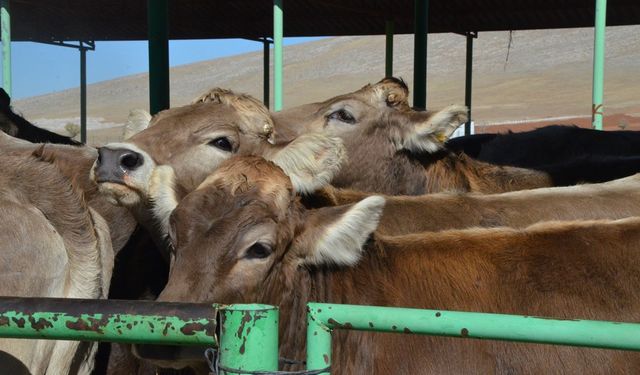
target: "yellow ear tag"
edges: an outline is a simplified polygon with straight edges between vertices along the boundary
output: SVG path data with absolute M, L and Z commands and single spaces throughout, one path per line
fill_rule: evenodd
M 447 138 L 445 134 L 440 132 L 438 133 L 436 133 L 435 137 L 439 142 L 443 143 L 447 141 Z

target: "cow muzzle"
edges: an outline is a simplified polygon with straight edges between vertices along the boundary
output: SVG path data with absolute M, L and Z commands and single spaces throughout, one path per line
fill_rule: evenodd
M 102 147 L 98 149 L 98 157 L 94 168 L 95 180 L 98 184 L 108 182 L 120 184 L 125 184 L 125 177 L 138 169 L 144 164 L 144 157 L 139 153 L 132 150 L 120 148 L 113 148 Z

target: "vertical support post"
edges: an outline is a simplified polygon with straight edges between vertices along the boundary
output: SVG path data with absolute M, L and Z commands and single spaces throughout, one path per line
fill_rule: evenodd
M 274 111 L 281 111 L 283 104 L 283 0 L 274 0 L 273 17 L 273 31 L 274 53 Z
M 270 43 L 268 39 L 264 37 L 263 42 L 263 102 L 267 108 L 269 108 L 270 94 Z
M 386 39 L 385 40 L 385 77 L 393 77 L 393 49 L 394 27 L 394 20 L 387 20 L 385 24 Z
M 149 64 L 149 77 L 150 113 L 154 114 L 162 110 L 169 108 L 170 102 L 169 71 L 168 30 L 168 0 L 147 0 L 148 32 Z
M 12 95 L 12 78 L 11 55 L 11 32 L 10 9 L 10 0 L 0 0 L 0 21 L 2 45 L 3 78 L 3 87 L 6 93 L 11 97 Z
M 87 94 L 86 65 L 86 53 L 87 49 L 83 47 L 81 40 L 79 49 L 80 55 L 80 125 L 81 143 L 86 144 L 87 138 L 87 102 L 86 98 Z
M 596 0 L 595 9 L 594 53 L 593 62 L 592 117 L 592 127 L 598 130 L 603 130 L 603 96 L 604 74 L 605 31 L 606 25 L 606 14 L 607 0 Z
M 413 76 L 414 85 L 413 106 L 417 109 L 426 109 L 426 98 L 427 84 L 426 80 L 427 72 L 427 43 L 428 21 L 428 0 L 414 0 L 415 4 L 414 11 L 414 78 Z
M 465 105 L 468 110 L 468 118 L 465 124 L 464 133 L 466 135 L 471 135 L 471 125 L 472 117 L 471 119 L 472 97 L 472 82 L 473 60 L 473 39 L 478 36 L 476 32 L 476 34 L 468 32 L 466 36 L 466 63 L 465 86 Z
M 307 341 L 306 354 L 307 370 L 311 371 L 323 369 L 331 366 L 332 350 L 332 336 L 331 329 L 316 318 L 315 313 L 312 309 L 314 304 L 308 304 L 307 321 Z M 329 372 L 324 372 L 321 374 L 329 374 Z
M 238 304 L 224 307 L 220 311 L 222 324 L 219 350 L 221 375 L 232 374 L 243 374 L 243 371 L 278 371 L 278 329 L 279 313 L 277 308 L 269 305 L 249 304 Z M 225 368 L 234 371 L 224 371 Z

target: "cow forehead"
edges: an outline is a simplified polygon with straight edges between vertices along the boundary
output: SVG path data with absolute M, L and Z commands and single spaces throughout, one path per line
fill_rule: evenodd
M 153 118 L 150 127 L 132 137 L 129 142 L 143 145 L 153 138 L 162 137 L 165 142 L 169 140 L 187 140 L 192 135 L 216 130 L 216 128 L 232 128 L 241 134 L 254 135 L 267 138 L 273 130 L 272 119 L 262 111 L 249 106 L 234 106 L 217 103 L 198 103 L 190 105 L 163 111 Z
M 259 199 L 264 199 L 267 203 L 273 203 L 277 208 L 286 209 L 289 204 L 294 193 L 290 178 L 275 164 L 260 157 L 246 156 L 232 158 L 222 163 L 216 171 L 204 180 L 197 190 L 210 189 L 222 190 L 229 195 L 234 196 L 254 190 Z

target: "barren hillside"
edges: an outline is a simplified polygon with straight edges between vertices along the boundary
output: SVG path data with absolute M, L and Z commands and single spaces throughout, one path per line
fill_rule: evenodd
M 506 60 L 509 37 L 509 32 L 481 33 L 475 43 L 474 65 L 473 114 L 479 125 L 530 119 L 591 116 L 591 82 L 593 29 L 578 29 L 513 32 L 508 61 Z M 384 71 L 384 36 L 330 38 L 285 48 L 285 88 L 284 105 L 288 107 L 319 100 L 354 89 L 382 78 Z M 262 52 L 256 52 L 171 68 L 172 107 L 184 104 L 210 87 L 220 86 L 262 97 Z M 622 114 L 640 117 L 640 26 L 608 28 L 606 44 L 605 115 Z M 428 44 L 428 107 L 435 108 L 451 103 L 464 101 L 465 38 L 459 35 L 449 34 L 430 34 Z M 146 73 L 93 84 L 88 87 L 88 111 L 92 128 L 99 129 L 122 123 L 131 108 L 148 107 L 148 78 Z M 17 101 L 15 105 L 27 118 L 54 129 L 78 117 L 79 89 L 73 89 Z M 394 75 L 404 78 L 412 88 L 413 39 L 411 35 L 395 36 Z

